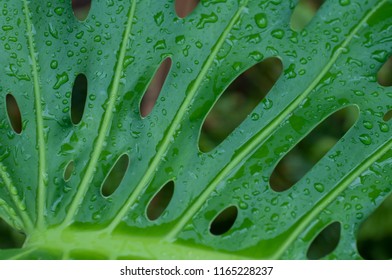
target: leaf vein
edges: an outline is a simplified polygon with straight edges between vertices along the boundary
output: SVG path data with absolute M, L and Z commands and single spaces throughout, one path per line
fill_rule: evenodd
M 31 231 L 33 227 L 32 222 L 29 216 L 27 214 L 25 210 L 24 212 L 25 207 L 18 194 L 17 190 L 14 185 L 10 177 L 10 174 L 6 171 L 6 167 L 0 162 L 0 176 L 4 183 L 11 197 L 23 222 L 26 231 Z M 9 206 L 10 207 L 5 201 L 0 199 L 0 205 L 5 204 Z M 14 219 L 17 217 L 13 217 L 10 214 L 10 218 Z M 5 209 L 4 206 L 3 209 Z
M 28 5 L 28 1 L 24 0 L 24 12 L 26 23 L 28 44 L 29 50 L 29 54 L 31 61 L 33 80 L 34 99 L 36 123 L 37 142 L 39 158 L 38 167 L 38 178 L 37 201 L 37 220 L 36 222 L 38 227 L 42 227 L 44 224 L 45 203 L 46 197 L 46 182 L 45 178 L 47 177 L 46 164 L 46 147 L 44 137 L 44 129 L 42 113 L 42 97 L 40 88 L 39 83 L 39 78 L 35 48 L 34 43 L 33 32 L 33 28 L 30 17 L 30 11 Z

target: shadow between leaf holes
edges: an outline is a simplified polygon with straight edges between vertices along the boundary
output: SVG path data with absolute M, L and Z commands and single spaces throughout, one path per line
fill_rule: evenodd
M 21 248 L 24 242 L 25 242 L 26 236 L 13 228 L 0 218 L 0 249 L 6 249 Z
M 230 206 L 228 207 L 222 211 L 215 217 L 210 226 L 210 233 L 217 236 L 222 235 L 228 232 L 232 227 L 237 218 L 238 214 L 238 210 L 236 206 Z
M 79 124 L 82 119 L 84 113 L 87 96 L 88 87 L 87 80 L 86 76 L 83 74 L 78 74 L 75 80 L 72 91 L 71 102 L 71 120 L 74 125 L 75 125 Z
M 270 177 L 270 185 L 273 190 L 279 192 L 285 191 L 289 189 L 296 183 L 302 179 L 325 154 L 334 147 L 334 146 L 347 132 L 355 123 L 360 115 L 357 106 L 351 105 L 335 112 L 330 115 L 315 128 L 293 148 L 282 158 L 274 169 Z M 293 116 L 290 121 L 293 126 L 301 127 L 306 120 L 302 118 Z
M 336 248 L 339 242 L 341 233 L 341 224 L 338 222 L 333 222 L 323 229 L 318 235 L 312 242 L 308 249 L 307 254 L 307 259 L 315 260 L 323 258 L 333 252 Z
M 72 6 L 73 11 L 76 18 L 80 21 L 82 21 L 86 19 L 88 15 L 91 8 L 91 1 L 93 0 L 71 0 Z
M 22 130 L 22 122 L 21 113 L 19 107 L 15 98 L 12 94 L 8 93 L 6 96 L 6 103 L 7 113 L 9 120 L 11 126 L 15 133 L 20 134 L 21 134 Z
M 101 188 L 101 192 L 104 197 L 108 197 L 114 193 L 121 183 L 124 177 L 129 165 L 129 157 L 127 154 L 123 154 L 118 158 L 116 162 L 111 169 L 104 181 Z
M 389 195 L 374 212 L 369 215 L 364 222 L 360 225 L 357 236 L 357 246 L 359 254 L 365 259 L 374 260 L 383 260 L 392 259 L 392 195 Z M 377 192 L 376 188 L 373 192 Z M 372 193 L 368 194 L 372 196 Z M 376 197 L 379 194 L 375 194 Z
M 303 30 L 315 16 L 317 12 L 325 1 L 326 0 L 300 0 L 298 4 L 295 8 L 291 17 L 290 24 L 290 26 L 293 30 L 298 32 Z
M 150 221 L 154 221 L 156 220 L 161 216 L 168 206 L 173 196 L 174 192 L 174 188 L 175 186 L 173 181 L 170 181 L 164 185 L 154 196 L 150 201 L 146 210 L 146 213 L 147 217 Z
M 377 75 L 377 79 L 379 84 L 387 87 L 392 86 L 392 57 L 390 57 L 383 66 L 382 66 Z
M 143 118 L 149 115 L 155 105 L 165 81 L 167 77 L 171 67 L 172 61 L 170 57 L 168 57 L 162 62 L 157 70 L 154 75 L 145 93 L 142 98 L 140 105 L 140 113 Z
M 216 102 L 204 121 L 199 138 L 199 149 L 203 152 L 208 152 L 212 150 L 222 142 L 237 127 L 241 124 L 244 120 L 265 97 L 281 75 L 283 67 L 280 58 L 272 57 L 266 59 L 250 68 L 235 79 L 228 88 L 227 88 Z
M 175 0 L 175 10 L 178 17 L 183 18 L 190 14 L 196 7 L 199 4 L 200 0 Z

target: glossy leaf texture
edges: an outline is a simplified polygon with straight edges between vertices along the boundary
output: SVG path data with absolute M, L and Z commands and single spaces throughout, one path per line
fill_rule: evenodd
M 70 0 L 13 1 L 0 0 L 0 66 L 0 217 L 28 236 L 22 250 L 0 251 L 1 258 L 79 258 L 87 255 L 93 258 L 122 259 L 126 258 L 169 259 L 304 259 L 313 240 L 331 223 L 341 224 L 339 242 L 324 258 L 354 259 L 361 258 L 357 250 L 355 236 L 361 222 L 392 192 L 392 153 L 391 120 L 384 117 L 392 109 L 392 88 L 377 83 L 377 74 L 392 52 L 392 0 L 368 0 L 326 1 L 302 31 L 293 31 L 289 24 L 298 0 L 202 0 L 192 12 L 183 18 L 177 17 L 174 0 L 92 0 L 88 16 L 81 21 L 75 17 Z M 269 93 L 239 126 L 216 148 L 206 153 L 199 151 L 198 142 L 201 127 L 210 110 L 230 83 L 252 66 L 270 57 L 279 57 L 283 66 L 283 73 Z M 276 192 L 269 186 L 269 178 L 278 162 L 329 115 L 347 106 L 357 106 L 359 113 L 356 123 L 317 164 L 292 187 L 282 192 Z M 171 67 L 152 110 L 144 119 L 140 113 L 140 103 L 159 65 L 170 57 Z M 76 123 L 70 117 L 74 80 L 82 73 L 88 82 L 84 111 Z M 128 155 L 129 164 L 120 175 L 114 191 L 107 196 L 102 194 L 102 185 L 122 155 Z M 157 218 L 149 219 L 146 213 L 150 203 L 169 181 L 174 185 Z M 9 118 L 6 96 L 12 96 L 19 109 L 21 128 L 16 130 Z M 227 208 L 236 210 L 223 231 L 216 235 L 210 232 Z

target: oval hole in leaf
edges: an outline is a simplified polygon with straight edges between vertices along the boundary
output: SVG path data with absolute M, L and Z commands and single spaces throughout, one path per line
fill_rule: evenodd
M 217 215 L 210 225 L 210 233 L 217 236 L 222 235 L 228 232 L 232 227 L 237 218 L 238 214 L 238 210 L 236 206 L 229 206 Z
M 341 233 L 341 226 L 339 222 L 333 222 L 322 230 L 316 238 L 312 242 L 307 252 L 307 258 L 313 260 L 321 259 L 334 251 L 337 246 L 339 242 Z
M 270 185 L 273 190 L 279 192 L 285 191 L 291 188 L 296 183 L 302 179 L 311 169 L 346 133 L 354 124 L 358 118 L 359 114 L 357 106 L 351 105 L 335 112 L 325 119 L 281 159 L 270 176 Z M 297 119 L 292 117 L 291 125 L 301 125 L 302 118 Z
M 171 58 L 167 57 L 161 64 L 155 73 L 155 74 L 149 85 L 149 86 L 141 101 L 140 106 L 140 113 L 143 118 L 150 114 L 154 106 L 163 86 L 171 67 L 172 62 Z
M 360 254 L 364 259 L 373 260 L 386 260 L 392 258 L 392 195 L 389 195 L 381 204 L 360 226 L 357 237 L 357 247 Z M 376 187 L 373 192 L 377 192 L 379 191 Z M 370 197 L 374 195 L 370 193 L 369 192 Z M 380 194 L 376 193 L 376 197 Z
M 295 31 L 300 31 L 304 29 L 314 17 L 321 6 L 325 1 L 326 0 L 300 0 L 298 4 L 295 8 L 291 17 L 290 24 L 291 28 Z
M 390 110 L 384 115 L 383 120 L 386 122 L 392 119 L 392 110 Z
M 10 122 L 11 126 L 15 133 L 20 134 L 22 131 L 22 122 L 21 113 L 18 105 L 16 100 L 12 94 L 7 94 L 6 97 L 6 105 L 8 117 Z
M 71 104 L 71 119 L 73 124 L 75 125 L 79 124 L 83 116 L 84 111 L 85 109 L 85 105 L 87 97 L 87 88 L 88 90 L 87 80 L 86 76 L 83 74 L 79 74 L 76 78 L 73 87 L 72 91 Z
M 73 160 L 69 162 L 66 167 L 64 171 L 63 177 L 65 182 L 69 181 L 72 174 L 74 170 L 74 162 Z
M 212 150 L 222 142 L 235 128 L 239 126 L 252 111 L 264 98 L 268 93 L 281 75 L 283 67 L 280 58 L 272 57 L 266 59 L 250 68 L 235 79 L 233 83 L 224 91 L 211 110 L 204 121 L 199 138 L 199 149 L 203 152 L 208 152 Z
M 170 181 L 164 185 L 155 195 L 151 200 L 147 208 L 147 213 L 146 211 L 147 216 L 150 221 L 154 221 L 158 219 L 163 213 L 168 206 L 173 196 L 174 190 L 174 181 Z
M 113 194 L 119 186 L 123 179 L 128 168 L 129 164 L 129 156 L 126 154 L 122 154 L 118 159 L 114 165 L 105 179 L 103 185 L 102 183 L 101 192 L 104 197 L 107 197 Z
M 13 228 L 6 223 L 5 221 L 0 218 L 0 249 L 9 249 L 22 248 L 26 238 L 26 236 Z
M 91 1 L 93 0 L 72 0 L 72 7 L 75 17 L 80 21 L 82 21 L 86 19 L 88 15 L 91 8 Z
M 200 1 L 198 0 L 175 0 L 175 10 L 178 17 L 183 18 L 190 14 L 196 7 Z
M 383 86 L 392 86 L 392 58 L 391 56 L 383 66 L 382 66 L 377 75 L 377 79 L 379 84 Z

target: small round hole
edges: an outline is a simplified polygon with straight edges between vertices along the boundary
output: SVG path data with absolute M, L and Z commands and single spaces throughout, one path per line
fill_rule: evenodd
M 93 0 L 72 0 L 72 7 L 75 17 L 80 21 L 82 21 L 86 19 L 88 15 L 91 8 L 91 1 Z
M 198 0 L 175 0 L 175 10 L 178 17 L 183 18 L 190 14 L 196 7 L 200 1 Z
M 237 218 L 238 214 L 238 210 L 236 206 L 229 206 L 217 215 L 213 221 L 210 226 L 210 233 L 217 236 L 222 235 L 228 232 L 232 227 Z
M 156 220 L 161 216 L 168 206 L 172 198 L 174 191 L 174 183 L 173 181 L 169 181 L 168 183 L 163 186 L 153 198 L 150 202 L 147 208 L 147 215 L 148 219 L 152 221 Z

